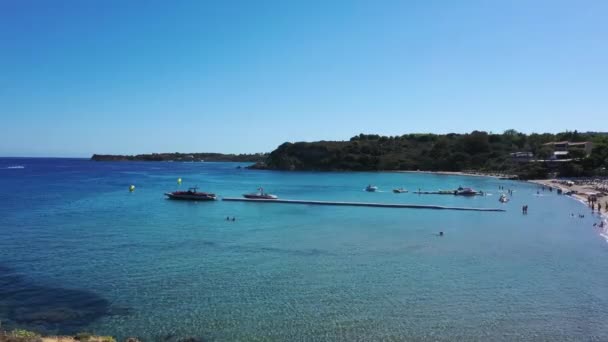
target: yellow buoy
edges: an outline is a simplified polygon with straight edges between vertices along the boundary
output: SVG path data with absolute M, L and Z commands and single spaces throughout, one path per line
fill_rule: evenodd
M 130 185 L 129 190 L 131 192 L 133 192 L 135 190 L 135 186 L 134 185 Z
M 178 178 L 177 181 L 178 184 L 181 184 L 182 183 L 182 179 L 180 178 Z

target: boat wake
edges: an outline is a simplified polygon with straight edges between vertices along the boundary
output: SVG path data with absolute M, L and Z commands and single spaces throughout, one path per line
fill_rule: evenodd
M 24 169 L 25 167 L 20 165 L 16 165 L 14 166 L 10 166 L 3 168 L 6 169 Z
M 608 241 L 608 214 L 602 215 L 600 213 L 601 222 L 603 222 L 603 226 L 604 227 L 600 228 L 599 235 L 604 238 L 607 243 Z

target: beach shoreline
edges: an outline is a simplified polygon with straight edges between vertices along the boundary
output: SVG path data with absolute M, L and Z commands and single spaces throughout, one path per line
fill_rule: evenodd
M 561 189 L 564 194 L 569 191 L 573 191 L 577 192 L 571 195 L 566 195 L 580 203 L 589 209 L 589 206 L 587 202 L 586 192 L 598 192 L 587 185 L 578 185 L 576 184 L 569 186 L 556 182 L 556 179 L 544 179 L 540 180 L 531 180 L 527 182 L 556 189 Z M 603 228 L 600 228 L 600 234 L 608 243 L 608 205 L 608 194 L 606 194 L 597 196 L 597 203 L 602 204 L 602 210 L 593 212 L 591 213 L 599 216 L 600 221 L 604 223 Z
M 455 171 L 429 171 L 415 170 L 417 171 L 411 170 L 400 170 L 396 171 L 391 172 L 402 173 L 425 174 L 445 175 L 458 176 L 485 177 L 501 179 L 511 179 L 516 180 L 514 179 L 518 177 L 514 175 L 486 172 L 477 172 Z
M 543 179 L 539 180 L 529 180 L 528 182 L 548 187 L 555 189 L 560 189 L 565 193 L 571 191 L 576 191 L 571 196 L 582 202 L 583 204 L 587 205 L 587 198 L 585 193 L 592 192 L 599 193 L 598 191 L 586 185 L 578 185 L 576 184 L 569 186 L 555 182 L 557 179 Z M 608 201 L 608 195 L 604 194 L 604 195 L 601 194 L 597 196 L 597 203 L 600 203 L 602 206 L 602 215 L 606 214 L 606 208 L 604 204 Z

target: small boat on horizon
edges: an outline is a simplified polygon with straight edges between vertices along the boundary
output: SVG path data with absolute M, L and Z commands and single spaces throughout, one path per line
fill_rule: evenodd
M 278 196 L 271 194 L 265 193 L 262 187 L 260 187 L 259 189 L 258 187 L 258 192 L 256 193 L 243 194 L 243 197 L 249 199 L 264 199 L 269 200 L 278 199 Z
M 198 192 L 198 187 L 193 187 L 185 191 L 176 191 L 164 194 L 170 199 L 181 200 L 204 201 L 212 201 L 217 199 L 216 195 L 212 193 Z
M 409 191 L 401 187 L 399 188 L 393 189 L 393 192 L 396 193 L 406 193 Z
M 365 191 L 370 192 L 374 192 L 378 190 L 378 187 L 376 186 L 374 186 L 370 184 L 371 185 L 368 185 L 365 189 Z

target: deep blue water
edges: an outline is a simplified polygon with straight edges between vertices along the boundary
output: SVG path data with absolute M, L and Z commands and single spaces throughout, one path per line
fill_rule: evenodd
M 135 162 L 106 163 L 75 159 L 26 159 L 0 158 L 0 317 L 3 327 L 22 327 L 52 334 L 86 331 L 123 337 L 138 336 L 145 340 L 171 341 L 190 336 L 213 341 L 254 340 L 368 341 L 373 340 L 467 341 L 534 340 L 608 341 L 608 268 L 606 264 L 608 244 L 591 225 L 598 220 L 579 202 L 547 191 L 538 196 L 536 185 L 488 178 L 395 173 L 315 173 L 255 171 L 236 168 L 235 163 L 157 163 Z M 162 193 L 177 189 L 177 177 L 183 178 L 182 188 L 195 185 L 222 196 L 239 196 L 260 186 L 282 198 L 381 202 L 505 208 L 508 212 L 475 212 L 217 202 L 195 203 L 165 200 Z M 411 190 L 453 189 L 461 185 L 488 191 L 491 196 L 469 198 L 436 195 L 394 194 L 389 190 L 400 185 Z M 509 204 L 498 203 L 499 184 L 516 191 Z M 368 193 L 362 190 L 369 182 L 378 186 L 382 192 Z M 529 204 L 529 215 L 521 215 L 521 205 Z M 585 213 L 585 219 L 571 218 L 570 213 Z M 127 190 L 130 184 L 137 186 L 133 194 Z M 226 222 L 226 216 L 236 217 L 236 222 Z

